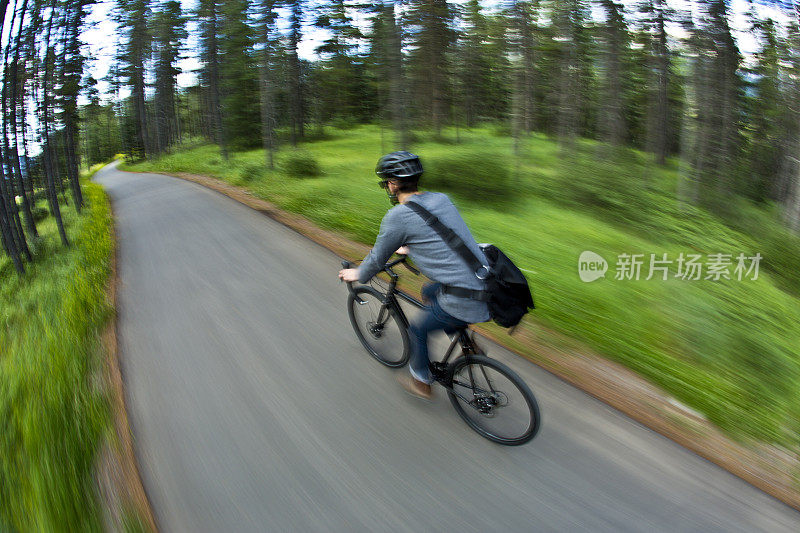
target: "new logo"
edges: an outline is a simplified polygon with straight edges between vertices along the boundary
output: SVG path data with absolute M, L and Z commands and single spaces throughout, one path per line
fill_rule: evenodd
M 608 264 L 603 257 L 591 251 L 585 251 L 580 254 L 578 263 L 580 279 L 584 282 L 591 282 L 605 276 L 605 274 L 608 269 Z

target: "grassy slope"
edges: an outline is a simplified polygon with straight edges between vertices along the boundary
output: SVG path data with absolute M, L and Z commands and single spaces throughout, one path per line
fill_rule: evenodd
M 108 430 L 108 407 L 100 386 L 99 371 L 102 360 L 99 334 L 112 312 L 106 297 L 112 247 L 110 232 L 111 216 L 107 198 L 99 185 L 85 182 L 84 191 L 87 206 L 80 218 L 72 208 L 63 208 L 63 213 L 72 247 L 66 249 L 61 246 L 53 218 L 47 218 L 38 225 L 42 240 L 38 244 L 37 257 L 23 276 L 17 276 L 6 256 L 0 259 L 0 422 L 0 530 L 39 531 L 89 531 L 101 529 L 100 516 L 93 476 L 96 455 L 102 438 Z
M 581 340 L 653 380 L 735 436 L 795 444 L 800 427 L 800 362 L 795 351 L 800 344 L 800 301 L 787 290 L 798 292 L 796 273 L 789 268 L 800 252 L 800 241 L 786 234 L 768 212 L 745 205 L 734 206 L 757 235 L 740 233 L 703 210 L 677 204 L 674 192 L 678 184 L 678 169 L 650 167 L 644 154 L 624 150 L 610 159 L 597 157 L 601 146 L 581 141 L 567 158 L 559 158 L 557 144 L 536 135 L 526 142 L 517 161 L 511 155 L 511 139 L 494 135 L 488 130 L 462 131 L 460 144 L 437 142 L 423 138 L 413 147 L 429 168 L 461 158 L 478 168 L 484 160 L 490 175 L 499 160 L 518 169 L 507 194 L 488 203 L 455 194 L 456 201 L 479 241 L 496 243 L 523 268 L 533 271 L 530 277 L 537 302 L 534 319 Z M 225 163 L 214 146 L 201 146 L 129 168 L 140 171 L 187 172 L 212 175 L 249 188 L 259 196 L 366 243 L 372 243 L 388 203 L 373 174 L 374 163 L 391 145 L 381 146 L 381 131 L 373 125 L 347 131 L 333 131 L 332 137 L 303 146 L 318 160 L 324 175 L 313 179 L 288 178 L 284 171 L 289 147 L 278 154 L 276 171 L 264 170 L 262 151 L 238 153 Z M 666 253 L 673 259 L 680 253 L 761 253 L 766 257 L 757 281 L 614 281 L 615 260 L 620 253 Z M 578 280 L 576 259 L 583 250 L 595 251 L 610 261 L 607 279 L 588 284 Z

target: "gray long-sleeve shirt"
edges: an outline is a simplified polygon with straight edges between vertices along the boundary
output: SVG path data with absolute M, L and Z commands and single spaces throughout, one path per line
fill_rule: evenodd
M 380 271 L 390 257 L 402 245 L 408 246 L 409 255 L 422 273 L 431 279 L 444 284 L 478 290 L 485 290 L 485 284 L 477 278 L 465 261 L 416 213 L 402 203 L 389 210 L 383 219 L 375 245 L 359 267 L 359 282 L 365 283 Z M 416 202 L 438 217 L 443 224 L 452 229 L 485 264 L 485 257 L 456 208 L 444 193 L 425 192 L 414 196 L 411 201 Z M 454 317 L 469 323 L 489 321 L 487 303 L 440 293 L 436 298 L 442 309 Z

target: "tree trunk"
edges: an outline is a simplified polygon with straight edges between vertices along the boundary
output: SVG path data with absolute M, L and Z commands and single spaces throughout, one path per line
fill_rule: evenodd
M 667 144 L 669 122 L 668 121 L 668 90 L 669 60 L 667 46 L 667 37 L 665 27 L 664 7 L 659 7 L 657 18 L 657 73 L 658 81 L 656 103 L 656 111 L 654 147 L 653 151 L 658 165 L 664 165 L 668 149 Z
M 19 160 L 19 146 L 17 120 L 17 105 L 19 100 L 18 89 L 18 71 L 20 55 L 22 30 L 27 9 L 27 0 L 23 0 L 21 8 L 19 30 L 16 37 L 13 63 L 10 70 L 10 82 L 11 88 L 10 105 L 5 101 L 3 107 L 4 113 L 9 116 L 11 129 L 13 137 L 13 150 L 10 151 L 9 156 L 12 160 L 12 168 L 22 200 L 24 219 L 29 235 L 33 238 L 38 238 L 38 232 L 32 214 L 30 198 L 26 190 Z M 3 121 L 4 139 L 7 139 L 5 131 L 6 123 Z M 8 146 L 8 140 L 5 145 Z
M 272 59 L 271 49 L 272 43 L 271 32 L 274 16 L 272 9 L 272 0 L 267 0 L 264 4 L 262 35 L 264 48 L 262 54 L 262 62 L 260 70 L 260 84 L 262 131 L 262 144 L 265 152 L 266 164 L 269 169 L 274 169 L 274 124 L 272 94 Z
M 22 273 L 25 269 L 22 265 L 20 254 L 24 253 L 30 261 L 30 256 L 17 212 L 13 189 L 10 187 L 11 183 L 6 177 L 6 171 L 7 166 L 3 165 L 4 168 L 0 168 L 0 226 L 2 226 L 2 232 L 3 244 L 6 251 L 11 258 L 18 272 Z M 4 160 L 4 154 L 0 154 L 0 161 Z
M 524 89 L 524 124 L 525 132 L 529 133 L 537 127 L 536 110 L 536 85 L 534 79 L 534 71 L 536 59 L 536 51 L 537 41 L 528 12 L 524 16 L 520 29 L 522 46 L 524 81 L 523 85 Z
M 261 107 L 262 129 L 262 144 L 265 151 L 266 162 L 267 168 L 274 169 L 274 156 L 273 117 L 271 87 L 270 81 L 271 77 L 270 58 L 269 52 L 265 48 L 263 60 L 264 63 L 261 68 Z
M 564 11 L 559 14 L 556 20 L 556 26 L 558 34 L 565 39 L 561 44 L 561 57 L 559 63 L 560 70 L 559 75 L 559 103 L 557 129 L 562 152 L 573 148 L 577 127 L 576 129 L 577 113 L 580 106 L 578 101 L 577 86 L 578 67 L 577 61 L 576 38 L 572 11 L 577 8 L 572 2 L 566 2 L 560 9 Z
M 575 123 L 577 108 L 576 97 L 574 88 L 575 82 L 576 69 L 574 63 L 574 44 L 571 40 L 563 45 L 562 54 L 562 65 L 559 76 L 560 80 L 559 104 L 558 117 L 558 133 L 560 142 L 563 148 L 572 148 L 574 144 L 574 139 L 576 132 Z
M 218 59 L 217 28 L 217 9 L 216 4 L 214 2 L 210 19 L 209 36 L 209 84 L 213 123 L 214 123 L 216 141 L 219 145 L 221 154 L 224 160 L 228 160 L 228 153 L 225 135 L 221 115 L 220 79 Z
M 624 137 L 624 129 L 622 111 L 622 90 L 620 80 L 622 75 L 621 58 L 623 51 L 623 43 L 624 21 L 615 1 L 602 2 L 607 14 L 604 51 L 605 61 L 605 75 L 604 86 L 605 90 L 600 128 L 601 134 L 605 141 L 614 146 L 622 144 Z
M 796 98 L 792 106 L 793 118 L 797 128 L 794 134 L 793 150 L 788 150 L 786 158 L 791 160 L 788 161 L 786 166 L 791 168 L 791 173 L 789 181 L 789 189 L 785 205 L 785 219 L 789 228 L 796 233 L 800 233 L 800 154 L 800 121 L 800 108 L 797 107 L 800 101 Z M 800 81 L 795 81 L 795 95 L 800 94 Z M 800 4 L 797 7 L 797 18 L 800 19 Z
M 401 149 L 408 150 L 410 143 L 405 101 L 406 89 L 406 83 L 403 74 L 402 41 L 402 28 L 397 26 L 395 7 L 396 2 L 392 2 L 385 7 L 387 27 L 387 57 L 389 65 L 390 80 L 389 89 L 389 97 L 393 127 L 397 136 L 397 143 Z
M 51 141 L 50 130 L 50 89 L 51 63 L 55 62 L 50 60 L 54 53 L 50 39 L 53 21 L 56 17 L 51 12 L 47 27 L 44 45 L 45 47 L 44 74 L 42 92 L 42 98 L 40 102 L 43 136 L 43 150 L 42 157 L 44 164 L 50 210 L 56 221 L 63 246 L 69 246 L 69 241 L 66 234 L 61 214 L 54 182 L 57 170 L 54 166 L 54 149 Z M 54 10 L 58 0 L 52 0 L 50 9 Z
M 0 185 L 0 237 L 2 237 L 2 244 L 5 251 L 11 258 L 17 272 L 21 274 L 25 271 L 20 256 L 12 231 L 12 226 L 10 222 L 10 218 L 6 208 L 6 200 L 3 188 Z M 0 179 L 5 180 L 4 172 L 0 168 Z
M 796 233 L 800 233 L 800 158 L 795 157 L 795 167 L 794 178 L 792 182 L 785 206 L 785 219 L 789 228 Z M 796 148 L 800 150 L 800 143 L 797 143 Z
M 144 68 L 141 62 L 137 65 L 133 65 L 134 79 L 132 89 L 132 94 L 136 118 L 138 125 L 136 134 L 139 147 L 142 152 L 140 155 L 143 159 L 148 157 L 148 143 L 149 139 L 148 132 L 148 122 L 146 110 L 145 95 Z
M 65 75 L 70 77 L 75 86 L 70 88 L 70 94 L 64 95 L 66 109 L 64 110 L 65 122 L 64 126 L 65 132 L 66 164 L 69 178 L 72 188 L 73 197 L 76 208 L 79 214 L 83 205 L 83 199 L 79 179 L 79 163 L 77 157 L 78 152 L 76 131 L 77 125 L 78 88 L 80 84 L 80 78 L 81 72 L 75 72 L 74 62 L 81 62 L 79 37 L 82 14 L 82 8 L 80 0 L 68 3 L 66 8 L 73 11 L 71 21 L 69 12 L 65 17 L 68 28 L 67 37 L 63 51 L 64 63 L 69 67 Z
M 23 252 L 30 261 L 31 255 L 29 251 L 20 219 L 12 179 L 6 177 L 6 172 L 12 172 L 8 154 L 7 131 L 5 120 L 3 120 L 2 134 L 3 138 L 0 154 L 0 162 L 4 163 L 0 173 L 0 205 L 2 209 L 0 213 L 0 222 L 3 226 L 3 232 L 4 246 L 11 257 L 17 271 L 21 273 L 23 269 L 19 254 Z M 0 29 L 4 24 L 9 0 L 1 0 L 0 5 Z M 7 79 L 4 74 L 2 93 L 2 109 L 4 117 L 7 104 Z M 7 65 L 8 51 L 11 40 L 9 36 L 4 59 L 4 67 Z M 16 10 L 13 10 L 10 28 L 14 26 Z M 4 68 L 4 73 L 6 74 L 8 69 Z
M 292 3 L 291 26 L 289 37 L 289 42 L 290 110 L 291 121 L 292 125 L 291 130 L 291 141 L 293 146 L 296 146 L 297 142 L 304 137 L 304 108 L 302 94 L 301 75 L 300 62 L 298 54 L 298 48 L 301 37 L 301 8 L 299 0 Z

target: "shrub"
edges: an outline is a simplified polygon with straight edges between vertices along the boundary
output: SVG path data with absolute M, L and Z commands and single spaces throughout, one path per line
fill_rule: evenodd
M 354 119 L 347 117 L 335 117 L 330 123 L 330 125 L 337 129 L 344 130 L 351 130 L 360 124 Z
M 419 143 L 423 141 L 422 137 L 421 136 L 418 132 L 412 131 L 408 130 L 410 131 L 406 131 L 406 139 L 407 143 L 411 144 L 411 145 Z
M 492 134 L 497 137 L 511 137 L 513 132 L 511 126 L 510 122 L 506 121 L 501 121 L 503 122 L 496 123 L 491 130 Z
M 255 179 L 263 176 L 265 171 L 265 166 L 262 164 L 251 162 L 243 165 L 239 170 L 239 177 L 245 182 L 249 182 Z
M 571 208 L 587 210 L 627 229 L 635 227 L 649 231 L 651 224 L 664 222 L 657 219 L 660 211 L 667 208 L 666 198 L 658 196 L 657 181 L 648 167 L 637 162 L 632 150 L 621 150 L 611 154 L 601 154 L 595 150 L 581 151 L 579 147 L 572 152 L 562 156 L 555 164 L 555 172 L 546 172 L 538 168 L 534 170 L 530 182 L 531 192 Z M 656 203 L 655 198 L 664 201 Z
M 31 212 L 34 222 L 37 223 L 43 220 L 49 216 L 49 210 L 43 206 L 36 205 L 31 208 Z
M 331 128 L 321 127 L 317 127 L 312 129 L 311 129 L 304 134 L 303 141 L 308 143 L 328 140 L 336 138 L 336 135 L 331 133 Z
M 46 189 L 42 188 L 40 189 L 36 189 L 33 195 L 32 202 L 37 203 L 41 201 L 46 201 L 47 199 L 47 193 Z
M 455 136 L 450 136 L 445 134 L 441 132 L 435 132 L 430 135 L 430 141 L 442 145 L 455 145 L 460 143 Z
M 286 156 L 283 163 L 284 170 L 288 176 L 296 178 L 302 178 L 315 177 L 323 174 L 317 161 L 311 153 L 303 150 L 295 150 Z
M 495 152 L 485 151 L 477 151 L 465 152 L 457 151 L 444 156 L 423 159 L 425 168 L 424 183 L 426 187 L 442 189 L 471 200 L 482 200 L 488 205 L 507 199 L 511 196 L 511 176 L 510 167 L 507 159 L 503 159 L 501 155 Z

